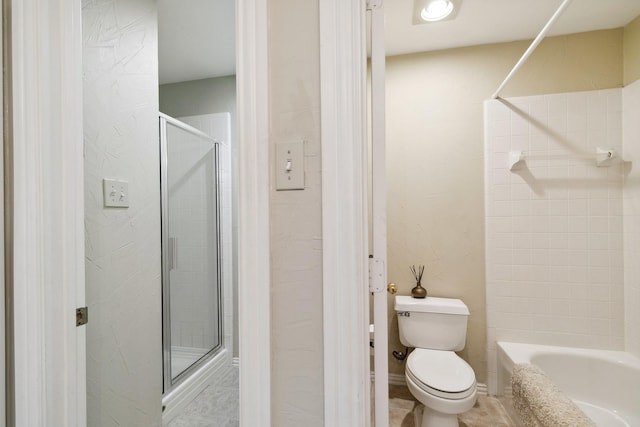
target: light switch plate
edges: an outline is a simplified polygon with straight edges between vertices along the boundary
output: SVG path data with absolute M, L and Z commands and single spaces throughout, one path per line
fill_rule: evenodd
M 304 166 L 304 141 L 298 142 L 276 144 L 276 190 L 304 190 L 304 177 L 305 173 Z
M 125 208 L 129 207 L 129 190 L 128 181 L 104 178 L 103 182 L 104 207 L 114 207 Z

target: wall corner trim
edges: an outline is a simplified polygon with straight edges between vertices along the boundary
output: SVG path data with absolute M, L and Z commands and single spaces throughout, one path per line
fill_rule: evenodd
M 237 120 L 239 151 L 239 250 L 238 255 L 239 349 L 242 366 L 240 370 L 240 425 L 244 427 L 258 427 L 269 426 L 271 422 L 270 291 L 270 259 L 269 188 L 268 65 L 267 48 L 268 20 L 266 0 L 236 0 L 237 36 Z

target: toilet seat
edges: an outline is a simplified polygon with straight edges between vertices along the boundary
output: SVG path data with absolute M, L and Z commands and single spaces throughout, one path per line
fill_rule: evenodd
M 415 349 L 409 356 L 407 360 L 406 371 L 407 376 L 421 389 L 425 392 L 446 399 L 456 400 L 465 398 L 475 393 L 476 389 L 476 381 L 474 372 L 470 365 L 452 351 L 448 351 L 424 349 Z

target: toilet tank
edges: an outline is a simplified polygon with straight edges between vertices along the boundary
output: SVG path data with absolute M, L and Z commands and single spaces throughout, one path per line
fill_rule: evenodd
M 467 306 L 459 299 L 432 297 L 427 297 L 423 299 L 417 299 L 410 296 L 395 296 L 395 309 L 397 316 L 401 343 L 408 347 L 453 351 L 459 351 L 464 348 L 467 328 L 467 320 L 469 313 Z

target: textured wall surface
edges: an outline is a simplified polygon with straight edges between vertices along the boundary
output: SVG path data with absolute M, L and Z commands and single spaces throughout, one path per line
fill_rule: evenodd
M 490 100 L 485 103 L 486 167 L 485 174 L 486 206 L 487 313 L 490 392 L 495 392 L 496 340 L 617 350 L 624 350 L 624 293 L 622 191 L 623 167 L 619 162 L 606 167 L 596 167 L 595 157 L 597 148 L 612 149 L 620 154 L 622 147 L 622 89 L 608 90 Z M 523 151 L 527 157 L 525 166 L 516 171 L 510 171 L 507 162 L 510 151 Z
M 623 192 L 624 216 L 624 267 L 625 319 L 625 344 L 626 350 L 640 357 L 640 261 L 640 209 L 640 119 L 640 80 L 639 80 L 623 89 L 623 159 L 632 163 L 626 165 L 625 170 Z
M 302 426 L 323 426 L 323 348 L 321 190 L 319 62 L 318 0 L 275 0 L 269 2 L 270 126 L 271 156 L 275 156 L 275 144 L 305 140 L 305 191 L 271 191 L 272 338 L 272 425 L 285 427 Z
M 162 386 L 160 216 L 158 122 L 158 87 L 156 2 L 152 0 L 83 0 L 83 38 L 85 169 L 86 285 L 86 297 L 90 312 L 90 320 L 87 326 L 87 378 L 88 426 L 160 426 Z M 129 180 L 130 207 L 126 209 L 103 208 L 102 181 L 104 177 Z
M 414 285 L 408 266 L 414 264 L 426 264 L 424 284 L 432 295 L 462 298 L 470 308 L 467 347 L 461 354 L 473 367 L 479 382 L 487 381 L 486 344 L 484 205 L 483 101 L 489 98 L 528 46 L 530 42 L 515 42 L 393 57 L 387 59 L 387 152 L 388 196 L 389 280 L 398 284 L 400 294 L 408 294 Z M 579 34 L 545 39 L 506 88 L 502 96 L 526 95 L 619 87 L 622 83 L 622 29 Z M 397 322 L 390 297 L 389 302 L 390 350 L 403 350 L 397 335 Z M 391 359 L 389 372 L 404 375 L 404 365 Z

